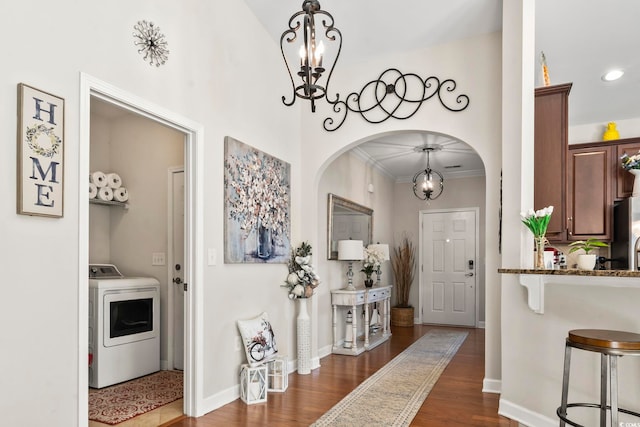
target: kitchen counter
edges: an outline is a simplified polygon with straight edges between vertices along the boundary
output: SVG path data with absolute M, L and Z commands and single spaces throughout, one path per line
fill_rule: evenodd
M 547 275 L 564 276 L 568 275 L 573 276 L 589 276 L 594 277 L 598 276 L 615 277 L 640 277 L 640 271 L 628 270 L 589 270 L 567 269 L 516 269 L 500 268 L 497 272 L 508 274 L 526 274 Z
M 514 269 L 502 268 L 497 271 L 504 274 L 518 274 L 520 284 L 526 288 L 528 292 L 528 305 L 531 310 L 538 314 L 544 314 L 544 293 L 546 285 L 553 284 L 584 286 L 603 286 L 607 287 L 640 288 L 640 271 L 626 270 L 601 270 L 553 269 Z

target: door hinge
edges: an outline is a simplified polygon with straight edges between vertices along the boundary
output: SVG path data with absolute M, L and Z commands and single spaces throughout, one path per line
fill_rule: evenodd
M 185 283 L 183 283 L 183 290 L 186 292 L 188 289 L 188 285 L 185 281 Z

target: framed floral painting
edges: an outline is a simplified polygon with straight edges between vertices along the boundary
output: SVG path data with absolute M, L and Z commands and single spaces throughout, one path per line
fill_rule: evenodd
M 224 222 L 225 226 L 224 263 L 288 263 L 290 248 L 290 165 L 285 162 L 248 145 L 227 136 L 225 140 L 224 177 Z

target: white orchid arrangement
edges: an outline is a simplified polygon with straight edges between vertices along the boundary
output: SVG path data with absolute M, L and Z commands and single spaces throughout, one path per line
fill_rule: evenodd
M 553 206 L 549 206 L 536 211 L 530 208 L 528 212 L 521 212 L 520 214 L 522 223 L 526 225 L 533 234 L 536 239 L 544 238 L 553 209 Z
M 288 262 L 288 269 L 289 273 L 284 286 L 289 288 L 289 299 L 304 298 L 308 298 L 312 296 L 316 287 L 320 284 L 320 278 L 314 270 L 313 266 L 310 262 L 312 253 L 312 248 L 307 242 L 303 242 L 299 247 L 292 249 L 290 258 Z
M 368 279 L 373 273 L 373 272 L 377 271 L 384 260 L 384 254 L 379 250 L 375 248 L 364 248 L 364 254 L 363 267 L 360 272 L 364 272 Z

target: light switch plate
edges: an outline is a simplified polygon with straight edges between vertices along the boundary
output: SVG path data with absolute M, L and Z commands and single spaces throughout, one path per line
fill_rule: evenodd
M 165 253 L 159 253 L 153 253 L 152 256 L 152 265 L 155 266 L 164 266 L 166 263 L 166 257 Z
M 209 248 L 208 251 L 208 265 L 211 266 L 215 266 L 217 263 L 217 253 L 215 248 Z

